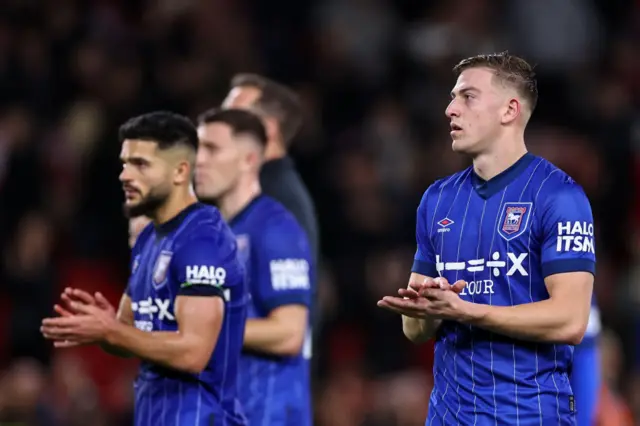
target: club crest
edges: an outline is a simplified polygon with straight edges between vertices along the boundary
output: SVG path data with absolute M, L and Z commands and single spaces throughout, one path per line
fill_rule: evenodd
M 246 234 L 236 235 L 236 241 L 238 250 L 244 250 L 248 248 L 249 242 L 249 236 Z
M 250 247 L 250 240 L 249 235 L 246 234 L 236 235 L 237 251 L 237 256 L 240 261 L 243 265 L 247 263 L 249 259 Z
M 163 283 L 166 279 L 168 270 L 173 253 L 169 251 L 162 251 L 159 255 L 156 261 L 153 274 L 153 282 L 156 287 Z
M 527 228 L 532 208 L 532 202 L 510 202 L 504 204 L 500 221 L 499 222 L 498 232 L 505 240 L 509 241 L 514 239 L 521 235 Z

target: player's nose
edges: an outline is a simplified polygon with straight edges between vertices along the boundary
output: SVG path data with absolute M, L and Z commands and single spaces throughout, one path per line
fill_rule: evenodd
M 206 163 L 204 162 L 196 162 L 196 164 L 194 172 L 194 178 L 196 178 L 196 179 L 206 173 Z
M 127 182 L 131 181 L 131 177 L 130 177 L 126 167 L 123 167 L 123 168 L 119 176 L 119 180 L 124 183 Z
M 445 110 L 445 114 L 448 118 L 459 117 L 460 115 L 460 111 L 454 99 L 447 107 Z
M 204 168 L 207 164 L 207 160 L 205 154 L 201 151 L 203 150 L 198 150 L 196 157 L 195 166 L 196 172 L 200 169 Z

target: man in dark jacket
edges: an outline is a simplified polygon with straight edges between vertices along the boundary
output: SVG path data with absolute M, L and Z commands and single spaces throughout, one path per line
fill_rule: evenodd
M 316 270 L 318 266 L 319 235 L 314 203 L 292 160 L 286 153 L 301 126 L 303 115 L 299 97 L 289 88 L 257 74 L 238 74 L 231 80 L 231 89 L 223 103 L 223 108 L 237 108 L 248 109 L 261 117 L 266 127 L 268 140 L 265 152 L 265 162 L 262 167 L 260 178 L 263 193 L 275 199 L 285 206 L 296 218 L 307 234 L 313 253 Z

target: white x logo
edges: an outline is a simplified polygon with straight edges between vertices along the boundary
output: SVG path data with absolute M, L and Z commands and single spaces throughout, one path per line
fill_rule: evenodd
M 512 267 L 508 270 L 507 275 L 509 276 L 513 275 L 516 271 L 521 273 L 524 276 L 529 276 L 522 264 L 524 260 L 528 255 L 528 253 L 522 253 L 517 256 L 512 252 L 507 253 L 509 259 L 512 263 Z
M 159 309 L 159 319 L 162 320 L 166 317 L 168 320 L 172 320 L 176 319 L 174 317 L 169 311 L 170 300 L 166 299 L 167 300 L 162 300 L 156 297 L 155 302 L 156 304 Z

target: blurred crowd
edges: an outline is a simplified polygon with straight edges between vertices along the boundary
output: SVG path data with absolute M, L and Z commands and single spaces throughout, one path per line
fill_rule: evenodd
M 463 57 L 506 49 L 537 64 L 541 100 L 526 137 L 531 150 L 562 167 L 585 188 L 596 214 L 598 269 L 596 291 L 605 327 L 601 343 L 604 377 L 613 393 L 640 412 L 640 212 L 636 205 L 640 180 L 640 4 L 638 0 L 399 0 L 254 1 L 250 0 L 3 0 L 0 4 L 0 316 L 0 424 L 113 426 L 129 424 L 135 362 L 116 360 L 93 348 L 55 352 L 40 338 L 39 325 L 65 285 L 100 290 L 117 302 L 127 280 L 128 247 L 119 176 L 117 127 L 130 116 L 161 108 L 194 116 L 221 101 L 235 72 L 258 72 L 296 88 L 304 102 L 308 119 L 291 152 L 315 199 L 321 227 L 322 261 L 318 296 L 322 319 L 315 356 L 317 426 L 412 426 L 424 423 L 430 389 L 431 346 L 413 347 L 402 335 L 399 318 L 375 308 L 378 298 L 406 285 L 414 249 L 415 211 L 424 189 L 435 179 L 465 167 L 469 161 L 452 153 L 444 112 L 454 80 L 450 68 Z

